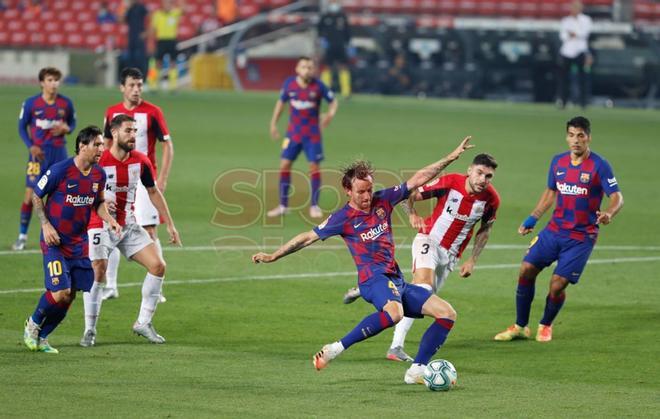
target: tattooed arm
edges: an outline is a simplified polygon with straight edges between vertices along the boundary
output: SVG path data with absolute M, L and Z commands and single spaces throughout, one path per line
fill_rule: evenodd
M 60 243 L 60 239 L 59 235 L 48 219 L 45 213 L 43 200 L 39 197 L 33 192 L 32 197 L 33 207 L 40 221 L 42 228 L 44 240 L 48 246 L 58 246 Z
M 460 269 L 460 277 L 467 277 L 471 275 L 478 258 L 480 254 L 485 247 L 488 241 L 491 230 L 492 230 L 493 222 L 482 222 L 481 226 L 475 235 L 473 247 L 471 256 L 463 264 Z
M 252 256 L 252 261 L 255 263 L 270 263 L 304 248 L 319 240 L 317 233 L 312 230 L 299 234 L 271 254 L 261 252 Z

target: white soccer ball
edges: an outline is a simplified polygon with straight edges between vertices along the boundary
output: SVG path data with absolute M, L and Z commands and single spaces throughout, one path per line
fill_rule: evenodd
M 438 359 L 430 362 L 425 368 L 423 378 L 425 384 L 427 388 L 433 391 L 447 391 L 454 387 L 457 381 L 457 371 L 451 362 L 443 359 Z

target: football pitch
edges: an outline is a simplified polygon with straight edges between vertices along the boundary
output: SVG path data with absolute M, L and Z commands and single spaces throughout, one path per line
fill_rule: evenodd
M 16 131 L 20 102 L 37 91 L 33 88 L 3 86 L 0 92 L 2 198 L 0 214 L 0 417 L 307 417 L 660 417 L 660 239 L 658 177 L 660 117 L 656 111 L 589 109 L 583 113 L 592 120 L 592 149 L 610 161 L 626 202 L 613 224 L 603 227 L 590 263 L 577 286 L 568 287 L 566 304 L 555 322 L 553 342 L 542 344 L 534 341 L 494 342 L 492 337 L 515 321 L 514 299 L 518 267 L 530 238 L 516 235 L 517 226 L 528 215 L 545 187 L 550 157 L 567 149 L 564 137 L 566 120 L 583 112 L 538 105 L 358 96 L 341 104 L 336 118 L 324 135 L 325 155 L 321 206 L 326 214 L 343 204 L 336 169 L 355 158 L 366 157 L 378 168 L 376 183 L 383 187 L 398 184 L 413 171 L 446 155 L 468 134 L 477 146 L 447 170 L 464 172 L 476 152 L 490 152 L 500 163 L 494 181 L 502 202 L 491 238 L 472 277 L 463 279 L 452 273 L 440 294 L 459 312 L 455 328 L 435 358 L 449 359 L 458 369 L 458 386 L 451 391 L 438 393 L 402 383 L 406 365 L 384 359 L 392 336 L 391 329 L 350 348 L 321 373 L 314 370 L 310 359 L 323 345 L 342 337 L 374 308 L 361 300 L 346 306 L 340 301 L 345 290 L 356 283 L 355 267 L 342 241 L 332 238 L 269 265 L 252 265 L 249 257 L 259 249 L 271 249 L 316 224 L 307 217 L 307 165 L 302 155 L 295 165 L 292 213 L 281 222 L 265 219 L 265 211 L 277 203 L 277 183 L 280 143 L 269 139 L 268 126 L 276 94 L 198 93 L 148 94 L 144 97 L 162 107 L 173 137 L 175 155 L 166 195 L 185 247 L 164 250 L 168 265 L 164 289 L 168 302 L 159 306 L 153 324 L 168 343 L 154 346 L 130 332 L 139 308 L 143 269 L 123 260 L 119 272 L 120 298 L 103 303 L 96 348 L 77 346 L 83 331 L 82 297 L 77 298 L 67 317 L 49 339 L 60 355 L 29 353 L 22 344 L 23 322 L 34 309 L 44 283 L 38 244 L 38 222 L 33 216 L 27 252 L 17 253 L 8 250 L 16 235 L 27 153 Z M 101 123 L 105 107 L 120 101 L 119 91 L 65 87 L 61 91 L 73 99 L 78 115 L 78 127 Z M 399 208 L 392 220 L 399 264 L 410 281 L 412 231 Z M 550 270 L 539 275 L 530 323 L 534 332 L 543 310 Z M 408 337 L 405 349 L 413 355 L 430 320 L 417 320 Z M 420 212 L 427 214 L 431 207 L 420 204 Z M 75 137 L 68 137 L 71 153 Z M 547 223 L 547 213 L 536 229 Z

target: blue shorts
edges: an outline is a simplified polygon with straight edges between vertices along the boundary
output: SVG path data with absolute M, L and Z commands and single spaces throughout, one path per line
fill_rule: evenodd
M 422 309 L 424 303 L 431 297 L 432 292 L 422 287 L 406 283 L 401 275 L 377 273 L 365 282 L 359 284 L 360 293 L 363 299 L 373 305 L 378 311 L 382 311 L 385 304 L 389 301 L 396 301 L 403 304 L 405 316 L 415 318 L 423 318 Z
M 283 140 L 282 147 L 283 150 L 280 158 L 294 161 L 302 150 L 304 150 L 308 162 L 319 163 L 324 159 L 323 150 L 321 141 L 314 143 L 307 139 L 303 139 L 300 143 L 292 141 L 288 137 Z
M 544 228 L 532 241 L 526 255 L 523 260 L 531 264 L 540 269 L 543 269 L 557 260 L 557 265 L 553 273 L 566 279 L 573 284 L 577 284 L 595 244 L 595 240 L 589 240 L 581 241 L 561 236 Z
M 76 290 L 89 291 L 93 285 L 94 279 L 94 272 L 89 258 L 65 258 L 58 247 L 48 247 L 47 253 L 43 257 L 45 289 L 52 291 L 58 291 L 70 288 L 75 292 Z
M 40 161 L 36 159 L 29 153 L 26 171 L 26 179 L 25 186 L 34 189 L 41 176 L 53 165 L 67 158 L 67 154 L 66 147 L 62 146 L 63 147 L 43 147 L 42 149 L 45 155 L 44 160 Z

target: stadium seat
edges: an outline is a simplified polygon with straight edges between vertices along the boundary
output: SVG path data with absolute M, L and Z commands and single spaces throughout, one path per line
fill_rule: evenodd
M 456 0 L 439 0 L 438 7 L 438 11 L 440 14 L 447 15 L 454 15 L 457 13 L 458 9 L 458 1 Z

